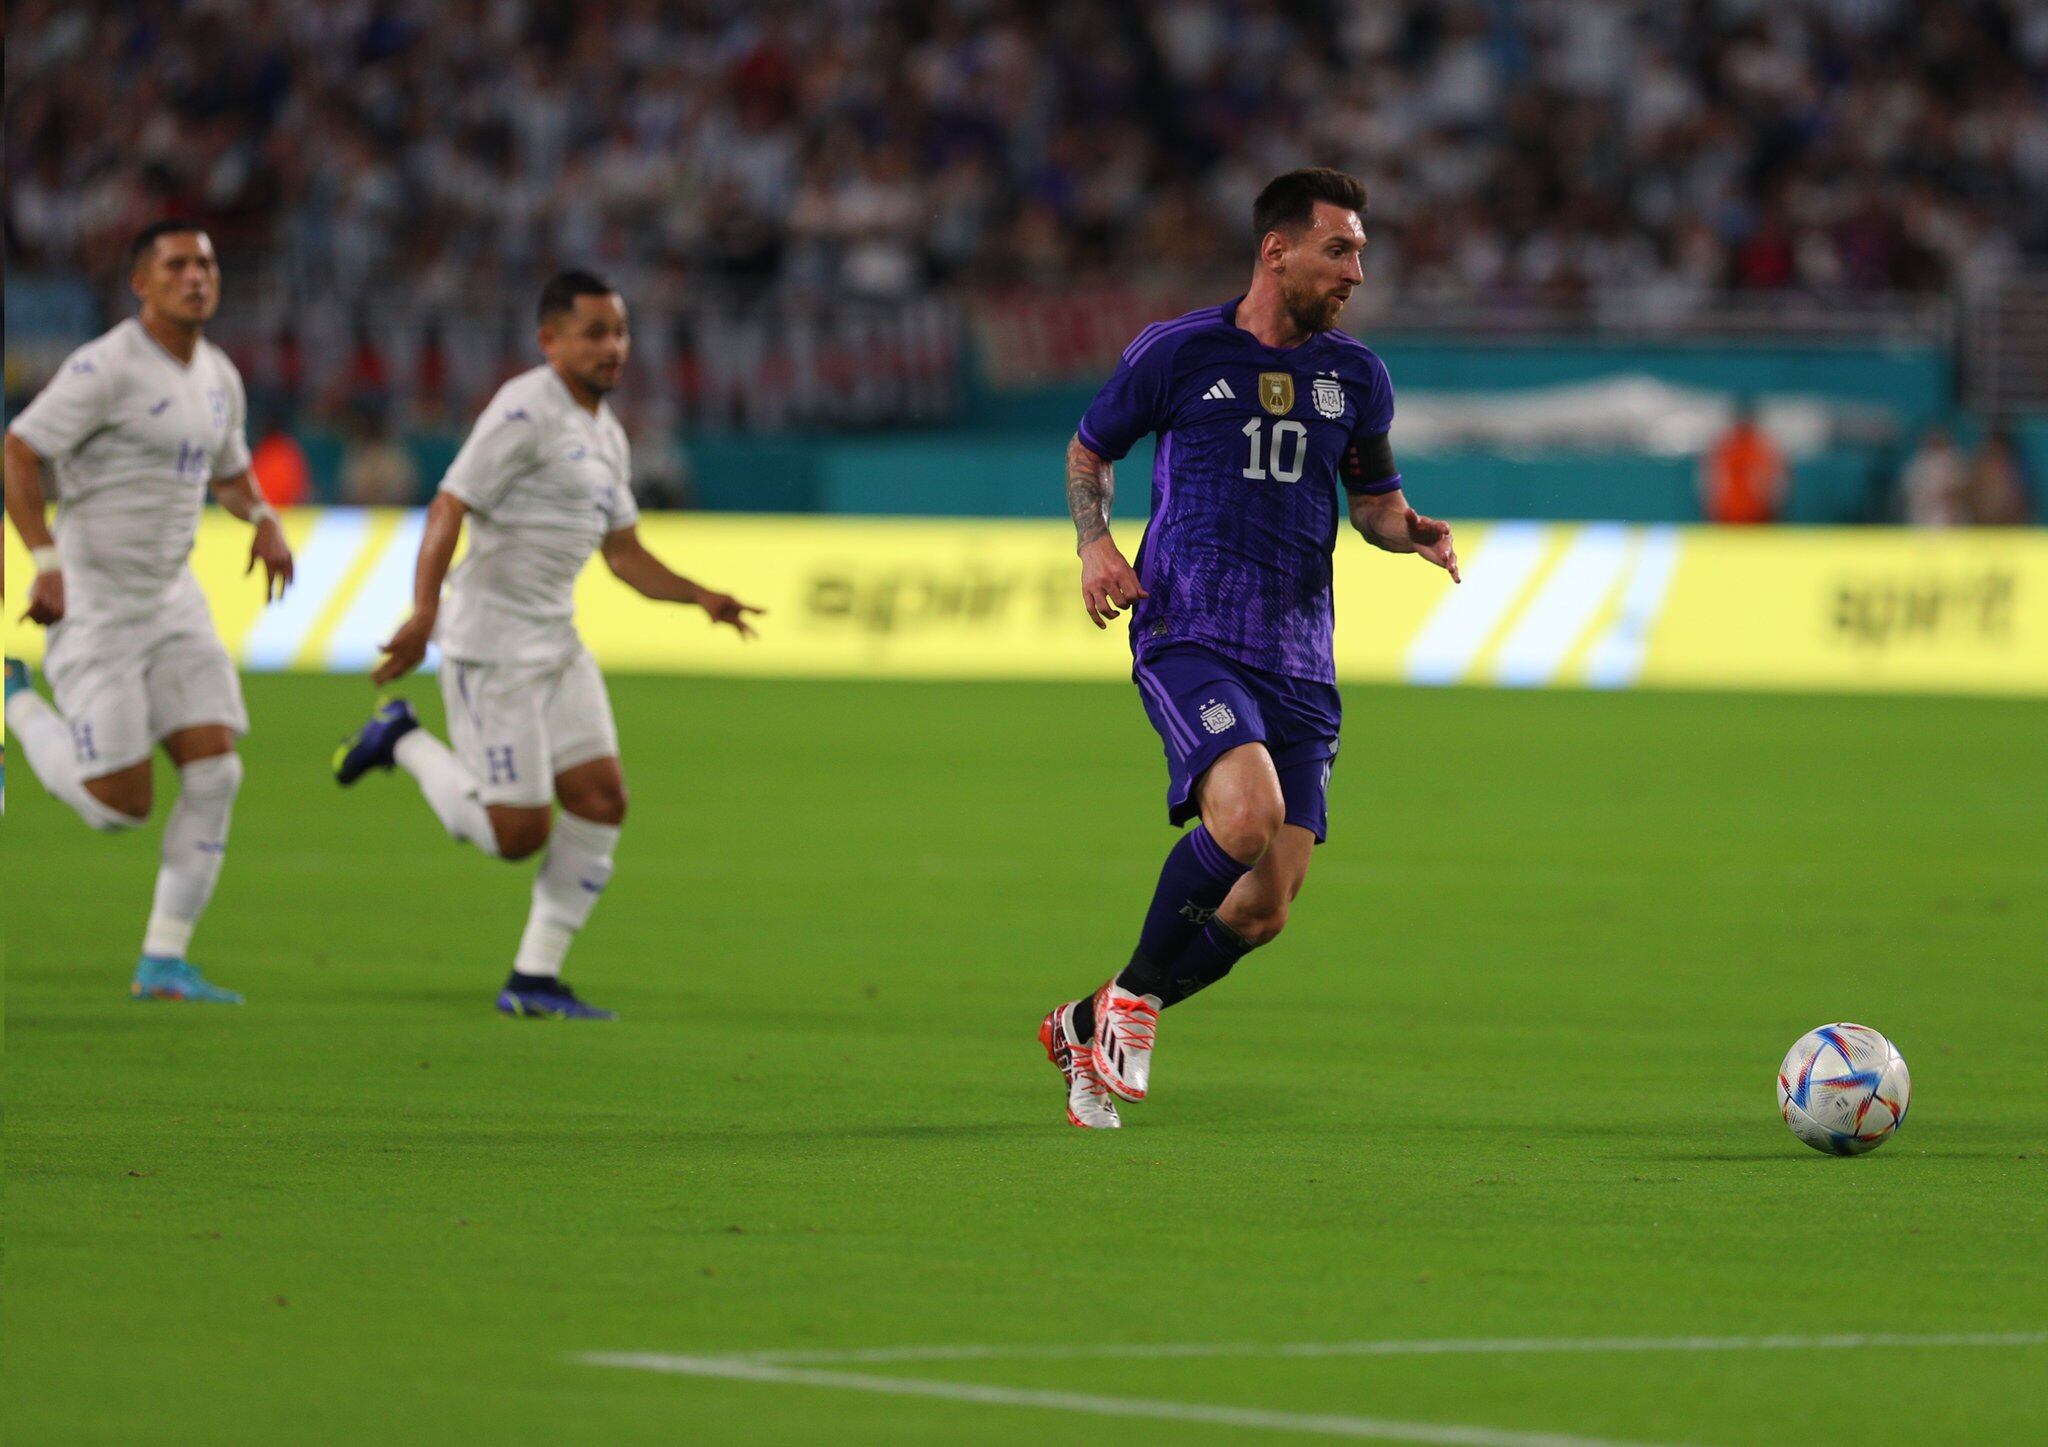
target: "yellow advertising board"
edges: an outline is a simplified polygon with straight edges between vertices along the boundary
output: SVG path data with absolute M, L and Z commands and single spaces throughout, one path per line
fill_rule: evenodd
M 1834 689 L 2048 695 L 2048 531 L 1776 530 L 1697 529 L 1689 532 L 1641 681 L 1649 685 L 1783 689 Z
M 1345 680 L 1476 685 L 1929 692 L 2048 696 L 2048 531 L 1734 529 L 1519 522 L 1459 525 L 1464 586 L 1415 560 L 1382 555 L 1347 533 L 1336 566 L 1338 670 Z M 1129 669 L 1121 623 L 1099 632 L 1081 610 L 1069 527 L 1056 522 L 661 514 L 643 520 L 642 535 L 681 571 L 767 607 L 759 641 L 747 644 L 694 611 L 647 603 L 593 562 L 578 587 L 579 627 L 605 665 L 625 670 L 810 677 L 1119 678 Z M 246 576 L 247 526 L 210 510 L 193 561 L 230 649 L 247 669 L 364 671 L 407 608 L 421 513 L 309 508 L 288 515 L 300 582 L 283 604 L 262 607 L 259 582 Z M 9 607 L 8 654 L 38 659 L 42 636 Z M 29 561 L 9 533 L 8 579 L 26 578 Z

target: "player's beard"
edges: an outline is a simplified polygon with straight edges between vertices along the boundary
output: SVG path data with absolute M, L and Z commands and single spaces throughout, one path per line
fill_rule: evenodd
M 1282 299 L 1290 320 L 1301 331 L 1311 335 L 1323 333 L 1335 328 L 1343 306 L 1339 298 L 1311 287 L 1305 287 L 1299 290 L 1282 286 Z

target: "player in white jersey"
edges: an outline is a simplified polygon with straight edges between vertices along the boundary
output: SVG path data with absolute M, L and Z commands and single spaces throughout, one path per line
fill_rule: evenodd
M 627 803 L 611 709 L 602 676 L 573 626 L 573 587 L 594 551 L 623 582 L 653 600 L 699 604 L 715 622 L 752 637 L 747 615 L 762 611 L 678 576 L 651 553 L 638 536 L 627 437 L 603 398 L 620 380 L 630 345 L 626 308 L 615 290 L 586 271 L 558 274 L 541 293 L 538 340 L 548 362 L 509 381 L 491 399 L 447 473 L 429 512 L 416 571 L 413 613 L 389 641 L 373 679 L 382 685 L 419 665 L 431 639 L 443 653 L 441 683 L 453 749 L 423 729 L 405 699 L 388 700 L 335 756 L 335 775 L 345 786 L 375 767 L 406 769 L 451 837 L 511 861 L 548 849 L 534 882 L 529 919 L 496 1008 L 515 1017 L 612 1018 L 579 999 L 560 979 L 565 954 L 608 881 Z M 448 568 L 466 519 L 471 521 L 470 549 L 451 576 Z
M 266 598 L 281 596 L 292 577 L 292 553 L 250 470 L 243 382 L 231 361 L 201 334 L 220 301 L 220 271 L 209 236 L 190 222 L 162 222 L 143 230 L 131 250 L 131 283 L 140 312 L 74 353 L 5 435 L 5 509 L 37 566 L 25 617 L 49 628 L 45 664 L 57 706 L 42 699 L 19 660 L 6 662 L 5 717 L 44 786 L 96 829 L 113 833 L 144 825 L 152 808 L 151 751 L 159 743 L 180 773 L 179 797 L 168 818 L 153 903 L 131 992 L 137 998 L 239 1003 L 241 996 L 208 983 L 184 958 L 217 881 L 242 768 L 234 743 L 249 728 L 238 679 L 189 564 L 205 494 L 255 527 L 249 566 L 264 565 Z M 45 516 L 44 467 L 54 470 L 59 507 L 54 540 Z

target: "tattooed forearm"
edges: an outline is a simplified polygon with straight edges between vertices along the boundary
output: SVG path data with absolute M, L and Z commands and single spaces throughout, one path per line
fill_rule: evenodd
M 1081 442 L 1077 434 L 1068 444 L 1066 472 L 1066 491 L 1071 515 L 1077 530 L 1077 550 L 1108 534 L 1110 513 L 1114 494 L 1113 466 Z

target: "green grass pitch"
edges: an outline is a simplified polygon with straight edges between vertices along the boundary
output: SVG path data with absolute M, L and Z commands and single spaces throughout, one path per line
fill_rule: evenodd
M 613 887 L 571 958 L 570 979 L 623 1018 L 609 1027 L 508 1021 L 489 1008 L 524 916 L 528 874 L 448 844 L 402 775 L 338 792 L 323 771 L 333 741 L 372 701 L 360 679 L 251 678 L 255 728 L 227 873 L 194 957 L 252 1001 L 239 1011 L 131 1004 L 124 995 L 155 863 L 155 835 L 92 837 L 14 763 L 6 842 L 6 1403 L 14 1442 L 1043 1442 L 1067 1432 L 1141 1443 L 1288 1440 L 1284 1431 L 596 1368 L 573 1355 L 943 1346 L 1782 1334 L 2036 1332 L 2048 1329 L 2048 707 L 2016 703 L 1351 689 L 1332 822 L 1289 935 L 1164 1022 L 1153 1096 L 1113 1135 L 1070 1130 L 1033 1033 L 1043 1011 L 1121 963 L 1166 845 L 1158 748 L 1129 689 L 1083 685 L 867 685 L 614 679 L 633 805 Z M 1651 1443 L 1977 1443 L 2048 1439 L 2048 1345 L 1703 1352 L 931 1361 L 853 1368 L 873 1375 L 1465 1429 Z M 1798 1146 L 1775 1117 L 1772 1072 L 1802 1030 L 1845 1017 L 1889 1031 L 1912 1065 L 1916 1100 L 1904 1131 L 1871 1157 L 1835 1161 Z

